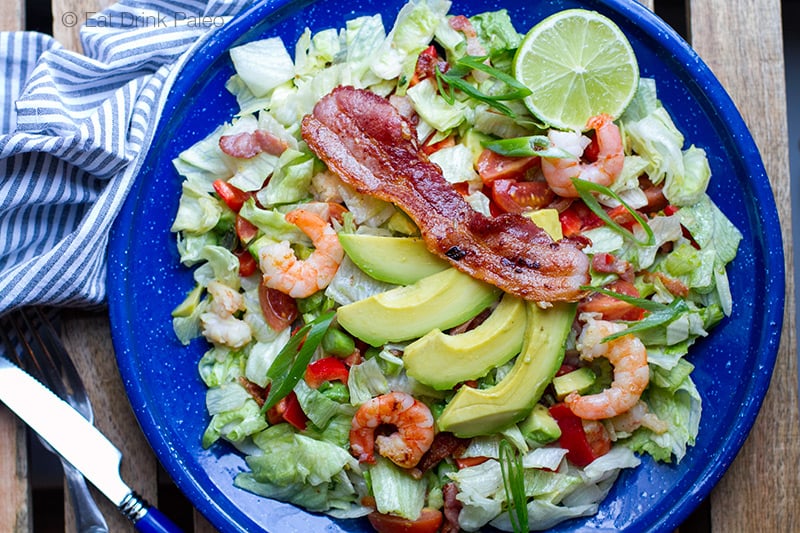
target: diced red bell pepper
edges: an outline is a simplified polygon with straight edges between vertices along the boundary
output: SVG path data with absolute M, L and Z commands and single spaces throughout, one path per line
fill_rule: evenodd
M 577 466 L 582 467 L 587 465 L 608 451 L 602 446 L 593 446 L 584 430 L 582 419 L 575 415 L 566 404 L 561 403 L 551 406 L 549 411 L 558 424 L 562 434 L 559 440 L 559 446 L 568 450 L 567 456 L 568 460 Z
M 285 397 L 280 400 L 275 406 L 268 410 L 267 416 L 270 423 L 275 424 L 285 421 L 301 431 L 306 430 L 308 418 L 303 411 L 296 394 L 292 391 Z
M 325 382 L 330 381 L 340 381 L 346 385 L 349 375 L 349 370 L 342 360 L 336 357 L 325 357 L 309 364 L 306 370 L 304 379 L 309 386 L 316 389 Z
M 213 188 L 231 210 L 238 213 L 244 202 L 252 196 L 252 194 L 241 190 L 225 181 L 220 179 L 213 181 Z

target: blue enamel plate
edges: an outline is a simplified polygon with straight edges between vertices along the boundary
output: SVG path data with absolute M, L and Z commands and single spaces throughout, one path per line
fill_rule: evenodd
M 269 500 L 234 487 L 234 475 L 247 469 L 243 458 L 224 443 L 203 450 L 200 440 L 208 421 L 204 399 L 205 388 L 198 375 L 197 364 L 207 346 L 202 338 L 184 348 L 173 334 L 170 312 L 194 285 L 191 272 L 180 265 L 171 226 L 180 194 L 181 180 L 170 162 L 183 150 L 203 138 L 237 111 L 236 102 L 223 86 L 233 71 L 228 52 L 231 47 L 262 38 L 279 35 L 290 48 L 307 26 L 314 32 L 330 27 L 341 28 L 347 19 L 380 12 L 388 29 L 404 0 L 328 0 L 308 1 L 269 0 L 254 5 L 206 41 L 184 65 L 169 94 L 149 153 L 112 232 L 108 276 L 112 333 L 119 367 L 134 411 L 159 460 L 190 501 L 221 531 L 371 532 L 367 520 L 344 521 L 306 512 L 292 505 Z M 776 208 L 760 155 L 737 109 L 709 69 L 675 32 L 636 2 L 625 0 L 454 0 L 451 13 L 468 15 L 506 7 L 521 34 L 548 15 L 566 8 L 580 7 L 601 12 L 616 22 L 634 45 L 642 76 L 656 78 L 659 96 L 688 142 L 706 149 L 713 174 L 709 194 L 743 234 L 738 256 L 728 268 L 734 303 L 733 313 L 694 347 L 689 359 L 697 366 L 693 376 L 703 398 L 704 409 L 697 443 L 679 464 L 658 464 L 645 457 L 639 467 L 623 473 L 595 516 L 564 522 L 553 531 L 672 531 L 705 498 L 733 460 L 751 428 L 768 387 L 778 347 L 784 302 L 783 250 Z

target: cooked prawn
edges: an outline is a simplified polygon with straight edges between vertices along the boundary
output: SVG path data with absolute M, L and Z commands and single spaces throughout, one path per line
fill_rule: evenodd
M 211 297 L 209 312 L 202 313 L 200 317 L 201 333 L 211 342 L 225 345 L 235 349 L 241 348 L 250 342 L 252 338 L 252 330 L 246 322 L 234 316 L 237 311 L 245 309 L 245 303 L 244 296 L 237 290 L 215 280 L 211 280 L 206 287 Z
M 640 400 L 628 411 L 612 419 L 611 422 L 613 429 L 618 432 L 632 433 L 640 427 L 644 427 L 658 434 L 666 432 L 669 428 L 667 423 L 660 419 L 653 413 L 649 412 L 648 406 L 645 402 Z
M 344 251 L 332 226 L 318 214 L 312 211 L 300 208 L 287 213 L 285 217 L 288 222 L 294 224 L 310 237 L 315 249 L 307 259 L 303 260 L 297 258 L 288 241 L 283 241 L 266 245 L 259 249 L 259 265 L 263 275 L 264 284 L 268 287 L 276 289 L 294 298 L 305 298 L 328 286 L 336 273 L 344 255 Z
M 602 343 L 604 337 L 626 329 L 626 325 L 602 320 L 591 320 L 584 328 L 578 340 L 577 346 L 581 353 L 581 359 L 592 360 L 598 357 L 606 357 L 614 367 L 614 378 L 610 387 L 597 394 L 582 396 L 576 392 L 570 393 L 564 401 L 575 415 L 585 419 L 596 420 L 610 418 L 624 413 L 636 405 L 649 382 L 649 370 L 645 345 L 637 338 L 630 334 Z
M 579 196 L 571 178 L 578 178 L 609 187 L 621 173 L 624 162 L 624 152 L 620 130 L 609 115 L 601 114 L 589 119 L 587 126 L 595 131 L 598 148 L 598 157 L 593 163 L 582 162 L 580 158 L 585 147 L 578 142 L 564 142 L 565 137 L 573 136 L 580 140 L 581 134 L 551 131 L 550 135 L 551 143 L 570 153 L 573 157 L 563 158 L 542 158 L 541 165 L 543 174 L 550 188 L 559 196 L 572 198 Z
M 352 453 L 362 462 L 374 463 L 374 450 L 403 468 L 414 468 L 430 447 L 434 438 L 433 416 L 427 406 L 410 395 L 402 392 L 391 392 L 370 399 L 361 405 L 353 417 L 350 433 L 350 444 Z M 392 434 L 374 436 L 379 426 L 392 427 L 396 430 Z

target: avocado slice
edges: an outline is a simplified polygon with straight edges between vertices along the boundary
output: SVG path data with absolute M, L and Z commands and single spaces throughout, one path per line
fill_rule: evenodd
M 545 311 L 532 302 L 527 302 L 527 322 L 525 343 L 511 371 L 496 385 L 487 389 L 478 389 L 462 386 L 445 408 L 437 421 L 440 431 L 449 431 L 460 437 L 470 437 L 495 433 L 526 417 L 538 401 L 563 361 L 565 342 L 573 322 L 577 306 L 573 303 L 556 303 Z
M 561 432 L 559 425 L 544 405 L 537 403 L 526 419 L 519 423 L 519 427 L 524 437 L 529 440 L 541 445 L 545 445 L 560 438 Z
M 484 322 L 470 331 L 456 335 L 449 335 L 436 328 L 406 347 L 404 351 L 403 360 L 408 375 L 420 382 L 439 390 L 451 389 L 460 382 L 485 376 L 492 368 L 504 364 L 520 351 L 524 340 L 526 325 L 526 307 L 523 300 L 506 293 L 496 308 Z
M 553 378 L 553 383 L 557 398 L 561 400 L 572 392 L 577 392 L 581 394 L 585 393 L 595 382 L 596 376 L 590 367 L 583 367 L 557 377 Z
M 429 252 L 421 238 L 413 237 L 394 237 L 364 234 L 339 233 L 339 240 L 346 254 L 360 269 L 375 279 L 399 285 L 410 285 L 429 275 L 448 269 L 450 265 L 444 260 Z
M 495 287 L 452 268 L 422 278 L 412 285 L 395 288 L 338 308 L 337 313 L 338 324 L 356 337 L 373 346 L 380 346 L 388 342 L 397 342 L 418 338 L 436 328 L 445 329 L 458 325 L 472 318 L 498 298 L 500 291 Z

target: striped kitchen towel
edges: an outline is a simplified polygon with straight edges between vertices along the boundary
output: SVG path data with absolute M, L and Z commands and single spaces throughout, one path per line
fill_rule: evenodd
M 95 307 L 104 304 L 106 248 L 109 231 L 141 164 L 172 77 L 192 49 L 250 2 L 246 0 L 124 0 L 98 13 L 72 13 L 68 22 L 83 23 L 80 34 L 84 55 L 68 51 L 48 36 L 29 32 L 0 33 L 0 64 L 4 64 L 4 79 L 0 85 L 0 315 L 13 308 L 30 304 Z

